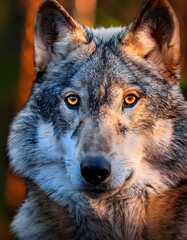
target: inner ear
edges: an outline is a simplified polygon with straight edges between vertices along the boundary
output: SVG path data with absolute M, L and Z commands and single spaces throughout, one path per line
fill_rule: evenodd
M 70 31 L 76 31 L 76 29 L 80 28 L 80 26 L 66 11 L 59 3 L 54 0 L 47 0 L 43 2 L 43 3 L 40 7 L 37 14 L 35 28 L 38 28 L 38 32 L 42 35 L 42 37 L 46 44 L 50 45 L 56 41 L 61 37 L 66 36 L 64 35 L 72 32 Z
M 178 78 L 179 77 L 180 53 L 180 47 L 179 26 L 177 18 L 171 6 L 167 0 L 148 0 L 138 15 L 129 27 L 122 41 L 124 47 L 125 53 L 133 55 L 137 55 L 154 63 L 161 71 L 166 73 L 168 78 L 168 74 Z
M 63 23 L 65 27 L 67 25 L 58 12 L 57 12 L 52 9 L 48 9 L 50 10 L 45 11 L 43 16 L 41 17 L 40 21 L 40 25 L 38 26 L 38 30 L 42 39 L 43 40 L 46 47 L 51 47 L 53 43 L 54 43 L 58 40 L 60 33 L 60 29 L 63 25 Z
M 50 59 L 54 59 L 60 56 L 65 57 L 71 51 L 76 48 L 78 44 L 85 43 L 86 41 L 86 34 L 83 27 L 74 20 L 59 3 L 55 0 L 45 0 L 41 5 L 38 10 L 35 20 L 35 67 L 36 71 L 43 71 L 46 67 L 50 60 Z
M 169 43 L 172 37 L 175 26 L 173 17 L 174 17 L 169 10 L 167 3 L 166 5 L 161 2 L 165 1 L 147 1 L 147 3 L 139 14 L 138 16 L 132 24 L 131 29 L 132 32 L 137 33 L 135 32 L 146 31 L 155 40 L 157 44 L 161 46 L 161 45 L 165 43 Z

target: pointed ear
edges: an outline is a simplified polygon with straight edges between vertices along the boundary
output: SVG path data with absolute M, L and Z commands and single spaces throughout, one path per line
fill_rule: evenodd
M 52 59 L 56 59 L 60 57 L 65 57 L 68 53 L 74 49 L 80 44 L 86 42 L 86 34 L 83 27 L 76 22 L 65 10 L 56 0 L 44 0 L 39 9 L 36 16 L 35 21 L 35 29 L 34 44 L 35 56 L 34 54 L 35 68 L 36 72 L 44 70 L 50 61 Z
M 148 0 L 141 11 L 137 17 L 129 27 L 127 32 L 124 37 L 122 41 L 124 45 L 125 52 L 128 54 L 138 55 L 145 59 L 152 62 L 159 67 L 161 71 L 165 74 L 168 79 L 170 78 L 175 79 L 179 77 L 180 53 L 180 47 L 179 26 L 177 18 L 171 6 L 167 0 Z

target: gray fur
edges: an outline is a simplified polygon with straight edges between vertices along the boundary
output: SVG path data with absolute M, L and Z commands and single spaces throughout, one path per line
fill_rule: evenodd
M 27 195 L 25 201 L 20 208 L 11 225 L 12 232 L 21 240 L 37 240 L 41 239 L 52 240 L 163 240 L 183 240 L 187 239 L 186 225 L 187 221 L 187 208 L 186 204 L 187 196 L 186 180 L 187 174 L 187 105 L 181 93 L 179 81 L 179 63 L 180 57 L 179 48 L 178 23 L 172 8 L 167 1 L 147 1 L 143 9 L 133 23 L 126 28 L 93 29 L 85 28 L 76 23 L 60 5 L 54 0 L 45 0 L 41 6 L 36 17 L 35 30 L 35 59 L 36 77 L 30 98 L 24 108 L 17 116 L 12 124 L 8 143 L 10 162 L 10 167 L 25 180 L 27 187 Z M 87 154 L 95 155 L 101 154 L 110 162 L 112 169 L 110 178 L 96 187 L 85 181 L 81 175 L 80 164 Z M 71 93 L 79 95 L 81 103 L 77 109 L 70 109 L 65 102 L 66 96 Z M 123 105 L 124 97 L 131 92 L 138 97 L 137 103 L 131 107 Z M 168 25 L 169 33 L 157 22 L 160 18 Z M 155 17 L 159 8 L 160 16 Z M 149 41 L 150 45 L 146 46 L 145 41 Z

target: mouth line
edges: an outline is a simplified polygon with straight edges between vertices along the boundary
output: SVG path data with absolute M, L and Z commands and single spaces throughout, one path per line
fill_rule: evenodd
M 123 189 L 124 184 L 129 182 L 130 180 L 134 175 L 134 171 L 132 170 L 126 178 L 124 182 L 121 187 L 113 188 L 111 188 L 107 187 L 107 184 L 103 186 L 99 186 L 95 187 L 94 186 L 90 187 L 92 186 L 87 186 L 86 188 L 86 186 L 78 190 L 81 192 L 83 192 L 87 194 L 92 194 L 101 195 L 107 193 L 114 192 L 121 189 L 122 187 Z
M 89 195 L 91 194 L 100 195 L 107 193 L 109 193 L 113 191 L 116 191 L 116 189 L 112 188 L 111 189 L 109 188 L 101 189 L 103 188 L 83 188 L 85 189 L 81 189 L 80 192 L 83 192 Z
M 106 192 L 110 190 L 105 189 L 107 190 L 99 189 L 88 189 L 90 190 L 86 190 L 86 192 L 98 194 L 101 194 Z
M 127 177 L 126 176 L 125 182 L 128 182 L 134 175 L 134 171 L 132 169 L 130 173 Z

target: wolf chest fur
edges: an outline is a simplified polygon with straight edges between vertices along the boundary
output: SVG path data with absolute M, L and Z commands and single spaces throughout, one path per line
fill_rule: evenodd
M 44 0 L 37 13 L 35 23 L 35 54 L 34 58 L 36 75 L 31 94 L 25 106 L 12 123 L 8 143 L 11 168 L 24 179 L 27 187 L 27 194 L 24 202 L 19 209 L 11 225 L 12 232 L 21 240 L 141 240 L 187 240 L 187 189 L 186 185 L 187 171 L 187 106 L 180 89 L 180 41 L 178 20 L 169 2 L 165 0 L 148 0 L 133 22 L 124 28 L 92 29 L 82 26 L 71 17 L 56 0 Z

